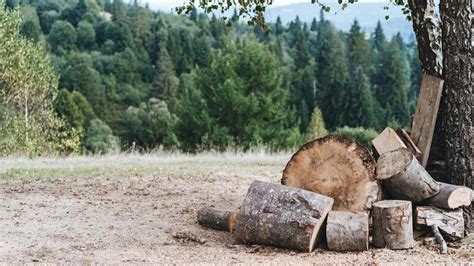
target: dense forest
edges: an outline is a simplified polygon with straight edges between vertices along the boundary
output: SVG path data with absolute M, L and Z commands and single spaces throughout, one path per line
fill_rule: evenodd
M 366 34 L 355 20 L 349 32 L 338 31 L 321 13 L 310 24 L 302 23 L 297 17 L 286 26 L 279 19 L 266 30 L 237 21 L 236 13 L 230 20 L 232 25 L 228 25 L 217 17 L 203 14 L 195 10 L 188 17 L 156 12 L 136 1 L 128 3 L 117 0 L 1 0 L 6 6 L 0 12 L 0 34 L 3 43 L 0 49 L 0 63 L 3 73 L 0 79 L 0 95 L 3 105 L 0 109 L 0 153 L 28 152 L 39 153 L 54 149 L 65 153 L 80 152 L 103 153 L 116 150 L 178 149 L 191 152 L 234 148 L 246 150 L 255 147 L 279 150 L 291 148 L 307 140 L 333 132 L 354 137 L 365 142 L 386 125 L 408 127 L 414 108 L 421 74 L 415 42 L 406 43 L 400 34 L 387 38 L 379 22 L 374 32 Z M 32 51 L 25 69 L 17 69 L 18 58 L 13 58 L 24 46 Z M 34 80 L 26 84 L 29 91 L 15 90 L 20 80 Z M 32 89 L 42 85 L 35 80 L 46 83 L 44 92 Z M 48 59 L 38 58 L 46 53 Z M 60 143 L 54 147 L 47 142 Z M 9 39 L 12 44 L 5 48 Z

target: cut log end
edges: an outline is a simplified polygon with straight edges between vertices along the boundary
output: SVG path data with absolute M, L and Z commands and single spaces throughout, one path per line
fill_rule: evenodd
M 283 172 L 281 183 L 288 186 L 307 190 L 328 196 L 334 199 L 334 210 L 351 211 L 355 212 L 362 211 L 368 211 L 371 207 L 372 203 L 380 198 L 380 189 L 375 178 L 375 162 L 372 156 L 366 148 L 354 141 L 338 136 L 330 135 L 323 138 L 317 139 L 304 145 L 291 158 Z
M 376 165 L 377 169 L 377 179 L 382 180 L 387 179 L 400 173 L 407 169 L 408 165 L 410 164 L 413 159 L 413 154 L 407 149 L 402 148 L 386 152 L 380 156 L 378 160 Z

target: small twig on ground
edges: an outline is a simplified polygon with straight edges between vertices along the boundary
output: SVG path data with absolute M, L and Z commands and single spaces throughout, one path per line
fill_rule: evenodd
M 207 240 L 205 239 L 188 232 L 173 232 L 172 235 L 173 238 L 179 239 L 187 241 L 191 241 L 196 242 L 200 244 L 203 244 L 207 242 Z
M 434 234 L 438 243 L 440 246 L 440 253 L 443 254 L 447 254 L 447 244 L 443 237 L 442 236 L 438 228 L 438 226 L 434 225 L 431 226 L 431 227 Z

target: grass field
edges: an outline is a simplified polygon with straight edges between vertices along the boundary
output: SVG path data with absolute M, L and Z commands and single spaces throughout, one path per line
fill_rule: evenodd
M 195 220 L 197 210 L 205 205 L 234 210 L 238 207 L 252 181 L 257 180 L 279 183 L 281 173 L 291 154 L 267 154 L 262 152 L 249 154 L 213 153 L 194 155 L 159 153 L 144 155 L 112 155 L 95 157 L 41 158 L 0 158 L 0 263 L 25 262 L 126 263 L 161 263 L 165 262 L 188 263 L 289 263 L 301 264 L 362 263 L 378 264 L 386 262 L 397 263 L 472 263 L 474 256 L 474 241 L 472 236 L 450 247 L 448 255 L 439 255 L 436 249 L 422 246 L 418 241 L 413 249 L 404 251 L 375 250 L 359 253 L 336 253 L 319 249 L 309 254 L 269 247 L 239 245 L 230 234 L 200 227 Z M 207 239 L 205 244 L 175 240 L 172 236 L 173 232 L 190 232 Z

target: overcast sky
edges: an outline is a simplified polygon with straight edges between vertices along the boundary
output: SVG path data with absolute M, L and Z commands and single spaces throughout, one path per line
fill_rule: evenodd
M 157 8 L 166 11 L 166 10 L 170 10 L 174 7 L 181 5 L 184 3 L 189 2 L 189 0 L 143 0 L 140 2 L 144 3 L 148 2 L 152 8 Z M 312 1 L 310 0 L 274 0 L 274 4 L 272 5 L 286 5 L 296 3 L 300 3 L 302 2 L 309 3 Z M 387 2 L 387 0 L 359 0 L 359 2 Z M 320 2 L 324 2 L 326 1 L 322 1 Z

